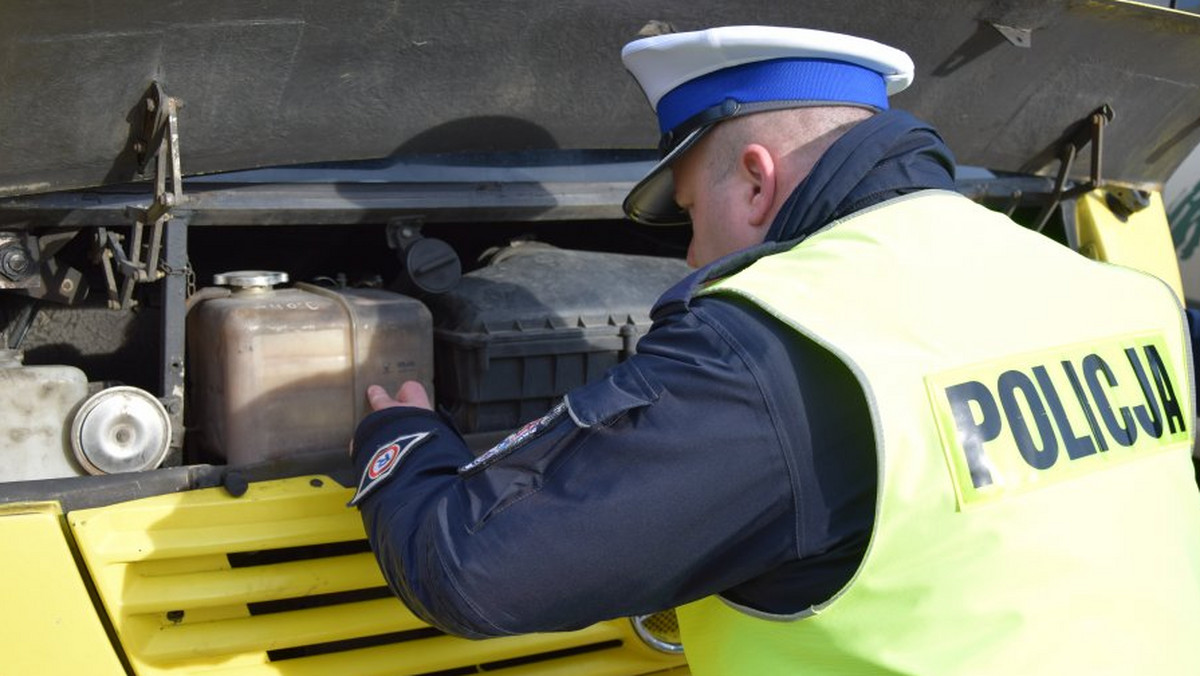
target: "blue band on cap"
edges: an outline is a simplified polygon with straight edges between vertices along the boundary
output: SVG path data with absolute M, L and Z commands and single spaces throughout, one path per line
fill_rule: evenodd
M 824 101 L 869 106 L 882 110 L 888 109 L 886 83 L 882 75 L 871 69 L 845 62 L 820 59 L 777 59 L 734 66 L 702 76 L 678 86 L 660 99 L 657 110 L 661 132 L 666 133 L 698 113 L 729 99 L 744 103 L 775 101 Z

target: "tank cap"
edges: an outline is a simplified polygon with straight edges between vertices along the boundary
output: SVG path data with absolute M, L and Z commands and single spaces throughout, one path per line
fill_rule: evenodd
M 95 475 L 142 471 L 155 468 L 163 461 L 169 449 L 170 433 L 170 420 L 161 402 L 143 389 L 127 386 L 118 386 L 102 390 L 85 400 L 74 417 L 71 429 L 71 444 L 76 458 L 88 473 Z
M 400 254 L 402 268 L 398 285 L 403 292 L 434 295 L 444 293 L 454 288 L 462 277 L 461 262 L 456 252 L 449 244 L 441 240 L 429 238 L 421 238 L 409 243 Z
M 214 274 L 213 280 L 214 284 L 242 289 L 261 287 L 269 288 L 288 282 L 289 278 L 287 272 L 260 270 L 242 270 Z

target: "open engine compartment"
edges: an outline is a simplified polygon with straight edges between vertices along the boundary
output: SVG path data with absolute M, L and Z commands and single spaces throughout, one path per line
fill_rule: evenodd
M 0 294 L 6 348 L 22 352 L 26 366 L 72 366 L 86 374 L 90 397 L 132 388 L 161 403 L 170 425 L 160 431 L 169 448 L 158 462 L 136 469 L 220 483 L 231 472 L 272 478 L 315 467 L 328 472 L 340 468 L 355 421 L 366 413 L 362 390 L 373 381 L 393 388 L 409 377 L 426 383 L 472 445 L 482 450 L 553 405 L 557 398 L 629 355 L 650 324 L 649 310 L 659 295 L 686 274 L 687 228 L 646 228 L 621 219 L 619 201 L 653 158 L 629 153 L 603 157 L 564 151 L 538 154 L 517 170 L 501 170 L 475 157 L 476 165 L 424 165 L 421 171 L 454 175 L 450 182 L 414 181 L 410 164 L 397 167 L 364 163 L 248 172 L 183 182 L 183 197 L 161 226 L 160 279 L 139 280 L 133 266 L 109 265 L 109 259 L 148 260 L 154 248 L 150 227 L 101 225 L 154 197 L 145 185 L 51 194 L 0 203 L 0 218 L 25 218 L 25 234 L 35 242 L 67 240 L 40 269 L 69 270 L 78 290 L 68 299 L 37 295 L 54 281 L 32 274 L 29 288 Z M 1047 233 L 1067 240 L 1062 215 L 1070 212 L 1051 179 L 967 170 L 958 183 L 963 193 L 1033 223 L 1048 219 Z M 112 401 L 86 407 L 82 398 L 63 421 L 64 441 L 45 444 L 43 453 L 65 457 L 75 476 L 119 482 L 120 476 L 89 477 L 76 417 L 82 408 L 102 434 L 146 435 L 164 424 Z M 43 489 L 66 480 L 63 472 L 42 476 L 0 476 L 0 482 L 40 478 Z M 106 452 L 128 455 L 136 442 Z M 542 175 L 578 180 L 529 181 Z M 31 258 L 47 251 L 30 247 Z

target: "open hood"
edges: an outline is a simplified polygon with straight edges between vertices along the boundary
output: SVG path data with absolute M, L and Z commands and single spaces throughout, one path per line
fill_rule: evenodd
M 1055 173 L 1059 144 L 1105 103 L 1116 113 L 1103 133 L 1103 178 L 1138 185 L 1161 185 L 1200 138 L 1200 16 L 1112 0 L 816 0 L 770 3 L 730 2 L 726 0 L 586 0 L 486 2 L 475 0 L 357 0 L 317 3 L 276 0 L 165 3 L 148 0 L 84 1 L 8 0 L 0 11 L 0 197 L 139 180 L 137 146 L 145 115 L 145 95 L 155 85 L 179 102 L 179 145 L 185 175 L 296 163 L 374 158 L 399 154 L 554 149 L 653 148 L 658 140 L 653 116 L 618 56 L 621 46 L 647 28 L 689 30 L 723 24 L 779 24 L 849 32 L 908 50 L 918 66 L 915 85 L 892 101 L 940 128 L 960 162 L 1003 171 Z M 1079 161 L 1077 176 L 1086 177 L 1089 163 Z

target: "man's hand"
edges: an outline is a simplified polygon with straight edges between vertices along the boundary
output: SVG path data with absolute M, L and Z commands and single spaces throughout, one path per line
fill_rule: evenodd
M 377 411 L 387 408 L 402 406 L 417 407 L 432 411 L 432 406 L 424 387 L 417 381 L 406 381 L 399 389 L 393 399 L 382 386 L 372 385 L 367 388 L 366 395 L 373 411 Z

